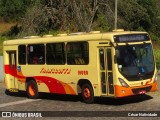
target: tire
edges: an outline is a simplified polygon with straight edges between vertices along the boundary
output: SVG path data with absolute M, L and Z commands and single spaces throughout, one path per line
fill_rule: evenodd
M 92 88 L 90 84 L 84 84 L 83 86 L 82 84 L 82 89 L 81 93 L 83 101 L 88 104 L 90 104 L 94 102 L 94 93 Z
M 32 99 L 37 99 L 39 96 L 38 88 L 36 82 L 34 80 L 30 80 L 32 81 L 27 82 L 27 88 L 26 93 L 27 91 L 27 96 Z
M 13 95 L 13 93 L 11 93 L 7 88 L 5 91 L 6 96 L 7 95 Z

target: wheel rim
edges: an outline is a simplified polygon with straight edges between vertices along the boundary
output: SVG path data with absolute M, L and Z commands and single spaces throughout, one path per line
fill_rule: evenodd
M 89 89 L 87 88 L 85 88 L 83 92 L 85 98 L 88 99 L 90 98 L 91 94 Z
M 35 89 L 34 85 L 30 84 L 32 85 L 29 85 L 29 94 L 32 96 L 36 95 L 35 94 Z

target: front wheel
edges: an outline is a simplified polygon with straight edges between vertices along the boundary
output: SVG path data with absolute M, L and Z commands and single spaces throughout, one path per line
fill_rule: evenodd
M 84 102 L 90 104 L 94 102 L 94 93 L 92 88 L 90 84 L 84 84 L 82 87 L 82 91 L 81 92 L 82 98 Z
M 27 82 L 27 91 L 26 89 L 28 97 L 32 99 L 35 99 L 39 97 L 39 94 L 37 85 L 35 81 L 31 80 L 32 81 Z

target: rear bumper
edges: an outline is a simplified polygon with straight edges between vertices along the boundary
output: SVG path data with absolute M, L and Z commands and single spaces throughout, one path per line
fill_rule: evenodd
M 133 88 L 129 87 L 128 88 L 116 85 L 114 86 L 115 90 L 115 97 L 123 97 L 128 96 L 141 94 L 145 94 L 147 92 L 153 92 L 157 90 L 157 82 L 155 82 L 155 83 L 141 87 L 131 87 Z

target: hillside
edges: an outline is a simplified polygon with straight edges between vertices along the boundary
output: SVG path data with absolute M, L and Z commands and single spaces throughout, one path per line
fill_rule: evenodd
M 14 33 L 13 29 L 9 36 L 16 36 L 20 37 L 28 35 L 38 35 L 48 33 L 52 33 L 55 31 L 76 32 L 80 31 L 87 32 L 93 30 L 108 31 L 112 31 L 114 28 L 114 11 L 115 11 L 114 7 L 115 1 L 107 0 L 83 0 L 79 1 L 75 0 L 47 0 L 49 1 L 43 0 L 20 0 L 22 1 L 16 0 L 12 1 L 0 0 L 0 16 L 4 21 L 9 23 L 16 22 L 21 23 L 17 29 L 19 29 L 19 33 Z M 160 12 L 159 4 L 160 4 L 159 0 L 144 0 L 146 1 L 138 0 L 122 0 L 124 1 L 119 0 L 118 3 L 118 25 L 117 23 L 118 28 L 122 28 L 126 30 L 141 30 L 149 32 L 153 34 L 153 39 L 157 39 L 160 35 L 156 32 L 160 32 L 159 27 L 160 27 L 159 10 Z M 3 27 L 0 31 L 6 32 L 8 28 L 7 26 L 4 31 Z

